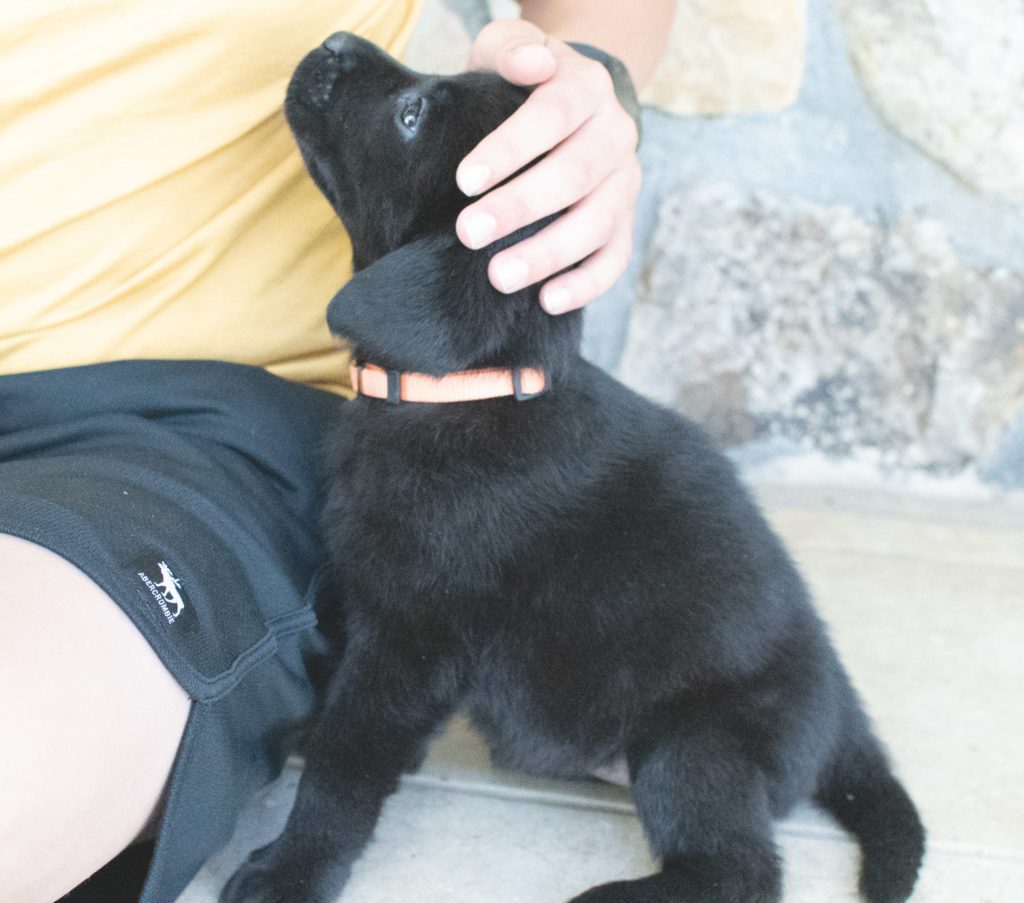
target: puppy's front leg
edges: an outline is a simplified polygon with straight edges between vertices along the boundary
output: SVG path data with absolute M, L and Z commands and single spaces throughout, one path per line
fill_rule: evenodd
M 228 882 L 221 894 L 220 903 L 334 903 L 348 879 L 352 865 L 371 836 L 385 798 L 395 790 L 402 773 L 418 765 L 432 732 L 452 711 L 458 700 L 460 682 L 459 665 L 450 650 L 405 637 L 381 636 L 349 651 L 329 691 L 328 705 L 312 736 L 294 807 L 280 838 L 253 853 Z

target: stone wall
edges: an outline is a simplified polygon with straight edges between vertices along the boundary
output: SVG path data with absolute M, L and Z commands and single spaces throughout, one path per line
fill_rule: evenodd
M 815 449 L 837 459 L 867 454 L 885 470 L 920 470 L 949 475 L 969 468 L 1004 484 L 1024 486 L 1024 174 L 1024 6 L 1015 0 L 835 0 L 810 0 L 805 83 L 792 108 L 768 117 L 752 89 L 740 116 L 724 86 L 721 101 L 698 108 L 727 118 L 655 119 L 654 137 L 692 160 L 647 148 L 650 211 L 633 282 L 637 297 L 620 376 L 641 391 L 699 420 L 741 457 L 747 448 Z M 745 23 L 721 20 L 711 43 L 744 42 Z M 682 79 L 666 108 L 686 112 L 691 90 Z M 705 78 L 727 80 L 737 74 L 722 64 Z M 791 38 L 805 38 L 799 23 L 790 22 Z M 705 8 L 699 0 L 683 0 L 683 7 Z
M 700 421 L 726 446 L 779 437 L 798 447 L 811 445 L 833 455 L 849 455 L 859 447 L 874 447 L 883 466 L 955 472 L 974 461 L 993 459 L 1002 447 L 1007 412 L 1016 412 L 1024 395 L 1024 278 L 1010 270 L 974 267 L 956 253 L 942 224 L 909 214 L 893 225 L 867 219 L 842 206 L 826 206 L 764 194 L 745 195 L 725 184 L 678 191 L 663 203 L 620 376 L 658 400 Z
M 683 0 L 678 5 L 666 54 L 641 96 L 642 101 L 681 115 L 730 113 L 755 110 L 780 110 L 796 101 L 803 72 L 806 13 L 805 0 Z
M 1024 205 L 1024 2 L 1013 0 L 835 0 L 845 24 L 853 59 L 873 105 L 892 126 L 947 166 L 972 187 Z
M 639 201 L 634 261 L 618 287 L 589 308 L 590 353 L 607 367 L 622 355 L 620 375 L 637 389 L 700 420 L 743 461 L 748 448 L 814 449 L 838 459 L 867 454 L 887 468 L 948 474 L 970 468 L 999 483 L 1024 487 L 1024 4 L 1015 0 L 681 0 L 667 56 L 645 92 L 644 188 Z M 490 14 L 483 0 L 447 0 L 451 42 L 466 42 Z M 428 70 L 445 40 L 436 29 L 417 65 Z

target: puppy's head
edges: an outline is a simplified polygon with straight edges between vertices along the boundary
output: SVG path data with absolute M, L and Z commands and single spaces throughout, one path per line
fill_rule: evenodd
M 508 296 L 493 290 L 486 274 L 490 257 L 546 225 L 536 224 L 477 252 L 464 248 L 455 236 L 455 221 L 462 208 L 471 202 L 456 186 L 455 171 L 461 159 L 520 106 L 529 92 L 489 72 L 473 72 L 447 77 L 420 74 L 403 66 L 376 46 L 352 34 L 334 34 L 300 63 L 288 88 L 285 111 L 308 171 L 342 221 L 352 240 L 354 276 L 329 306 L 328 317 L 332 330 L 353 340 L 359 357 L 396 368 L 438 373 L 481 366 L 552 366 L 568 358 L 579 344 L 579 315 L 547 316 L 538 305 L 537 286 Z

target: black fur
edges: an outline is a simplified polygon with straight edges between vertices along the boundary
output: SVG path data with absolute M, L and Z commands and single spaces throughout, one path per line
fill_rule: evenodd
M 331 327 L 354 340 L 358 357 L 384 366 L 435 373 L 488 365 L 545 366 L 554 388 L 538 400 L 394 405 L 362 397 L 350 404 L 335 447 L 324 521 L 342 584 L 348 646 L 309 748 L 296 804 L 281 838 L 254 854 L 225 888 L 221 901 L 332 901 L 339 893 L 401 773 L 418 765 L 427 741 L 457 708 L 465 708 L 490 742 L 497 763 L 533 774 L 575 779 L 626 756 L 639 814 L 663 869 L 649 878 L 600 886 L 575 898 L 588 903 L 770 903 L 781 899 L 781 873 L 771 823 L 802 799 L 816 798 L 856 835 L 864 851 L 861 890 L 870 903 L 897 903 L 912 893 L 925 837 L 914 806 L 893 775 L 787 553 L 725 460 L 698 427 L 636 395 L 579 357 L 580 315 L 547 316 L 534 288 L 503 297 L 488 285 L 485 265 L 502 242 L 481 253 L 465 250 L 452 234 L 455 217 L 466 201 L 455 187 L 454 170 L 460 158 L 519 105 L 525 93 L 489 73 L 440 78 L 413 74 L 367 42 L 349 36 L 310 54 L 292 78 L 286 109 L 309 169 L 351 233 L 357 273 L 329 306 Z M 414 132 L 400 120 L 424 101 Z

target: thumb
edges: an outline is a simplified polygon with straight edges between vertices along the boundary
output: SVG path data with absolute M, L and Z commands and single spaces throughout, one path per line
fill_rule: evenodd
M 531 23 L 516 19 L 505 19 L 492 21 L 481 31 L 473 45 L 467 69 L 493 69 L 508 81 L 522 85 L 533 85 L 548 80 L 554 73 L 558 65 L 554 53 L 547 45 L 548 38 L 542 30 Z

